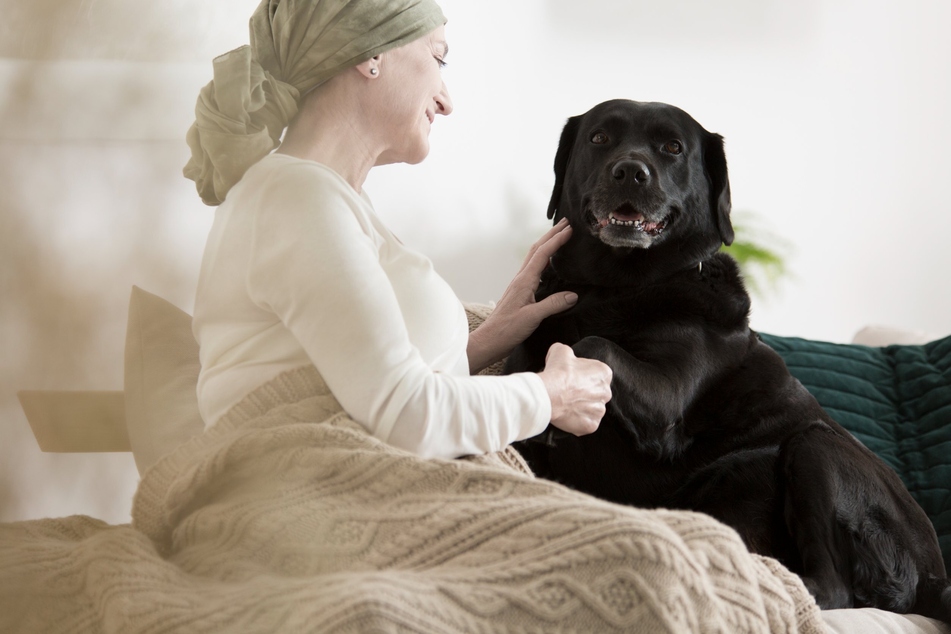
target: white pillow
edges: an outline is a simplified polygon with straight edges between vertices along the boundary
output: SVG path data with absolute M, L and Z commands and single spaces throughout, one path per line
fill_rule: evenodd
M 202 433 L 204 426 L 198 407 L 196 390 L 200 366 L 197 343 L 192 333 L 190 316 L 162 298 L 133 286 L 130 302 L 125 352 L 124 390 L 126 423 L 129 441 L 138 470 L 141 474 L 158 459 L 195 435 Z
M 882 347 L 895 344 L 902 345 L 913 345 L 926 343 L 942 338 L 938 335 L 922 331 L 901 329 L 890 327 L 870 325 L 860 330 L 853 338 L 851 343 L 873 347 Z
M 915 614 L 900 614 L 888 612 L 873 608 L 862 608 L 858 609 L 844 609 L 822 610 L 821 614 L 828 629 L 831 634 L 947 634 L 949 630 L 948 626 L 934 619 Z

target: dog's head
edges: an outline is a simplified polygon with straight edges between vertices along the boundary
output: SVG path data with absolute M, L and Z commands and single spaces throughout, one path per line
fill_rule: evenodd
M 555 160 L 555 183 L 547 214 L 557 222 L 563 215 L 571 221 L 577 241 L 597 242 L 614 248 L 618 255 L 646 250 L 653 252 L 652 262 L 662 262 L 677 258 L 693 264 L 712 254 L 723 244 L 732 244 L 734 233 L 730 219 L 731 198 L 722 136 L 707 131 L 683 110 L 666 104 L 613 100 L 599 104 L 586 113 L 569 119 L 562 133 Z

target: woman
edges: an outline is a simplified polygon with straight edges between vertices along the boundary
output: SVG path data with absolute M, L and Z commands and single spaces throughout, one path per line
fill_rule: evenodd
M 426 259 L 399 244 L 375 216 L 361 185 L 368 170 L 377 163 L 422 160 L 431 119 L 452 107 L 436 67 L 445 53 L 441 13 L 429 0 L 266 0 L 252 19 L 253 48 L 233 52 L 216 62 L 215 81 L 203 92 L 191 140 L 198 156 L 188 169 L 206 200 L 220 202 L 202 268 L 194 324 L 202 355 L 200 403 L 210 428 L 164 456 L 143 473 L 133 505 L 132 526 L 106 526 L 86 516 L 0 527 L 0 630 L 90 630 L 218 632 L 821 632 L 817 611 L 797 577 L 751 557 L 734 531 L 703 514 L 624 508 L 527 475 L 511 450 L 465 460 L 424 460 L 387 442 L 433 457 L 487 452 L 542 430 L 549 420 L 576 434 L 594 429 L 608 397 L 608 368 L 555 347 L 542 373 L 503 377 L 469 377 L 469 370 L 502 356 L 546 315 L 567 306 L 567 297 L 534 305 L 531 291 L 549 255 L 568 238 L 568 229 L 558 226 L 541 239 L 490 319 L 469 338 L 463 308 Z M 279 153 L 268 154 L 292 119 Z
M 450 115 L 453 105 L 439 72 L 448 51 L 442 12 L 432 0 L 330 2 L 326 0 L 264 0 L 251 19 L 251 44 L 215 60 L 215 80 L 202 91 L 188 139 L 194 154 L 184 173 L 195 180 L 204 201 L 219 206 L 204 257 L 195 307 L 194 331 L 202 352 L 198 402 L 208 427 L 256 388 L 292 368 L 313 364 L 346 412 L 377 438 L 422 456 L 447 458 L 493 452 L 543 431 L 549 423 L 578 436 L 596 430 L 610 396 L 611 369 L 598 361 L 576 358 L 565 345 L 552 346 L 543 372 L 499 377 L 469 376 L 505 356 L 547 316 L 572 306 L 578 296 L 565 293 L 534 303 L 534 290 L 550 256 L 570 237 L 571 229 L 563 222 L 539 239 L 489 319 L 469 336 L 463 307 L 426 258 L 402 245 L 380 221 L 362 187 L 371 167 L 395 162 L 418 163 L 429 153 L 428 135 L 437 115 Z

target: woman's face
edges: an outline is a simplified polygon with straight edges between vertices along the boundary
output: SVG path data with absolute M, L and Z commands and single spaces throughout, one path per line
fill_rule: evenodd
M 411 43 L 383 54 L 379 64 L 380 99 L 378 111 L 380 116 L 387 149 L 380 155 L 377 165 L 397 162 L 418 163 L 426 157 L 429 151 L 429 133 L 437 115 L 448 115 L 452 110 L 452 103 L 440 72 L 448 51 L 444 25 L 429 34 Z

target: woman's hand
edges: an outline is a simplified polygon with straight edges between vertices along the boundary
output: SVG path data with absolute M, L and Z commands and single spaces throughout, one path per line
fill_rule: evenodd
M 530 335 L 546 317 L 568 309 L 577 302 L 577 294 L 569 292 L 556 293 L 539 302 L 535 302 L 535 295 L 543 272 L 553 254 L 569 240 L 572 230 L 566 219 L 562 219 L 537 241 L 530 249 L 519 271 L 502 296 L 486 321 L 470 334 L 467 352 L 471 375 L 510 354 L 513 349 Z
M 612 397 L 610 386 L 613 374 L 609 366 L 597 360 L 576 357 L 571 348 L 563 344 L 555 343 L 549 349 L 544 370 L 539 373 L 548 391 L 552 406 L 551 424 L 557 428 L 577 436 L 589 434 L 596 431 L 606 411 L 606 404 Z

